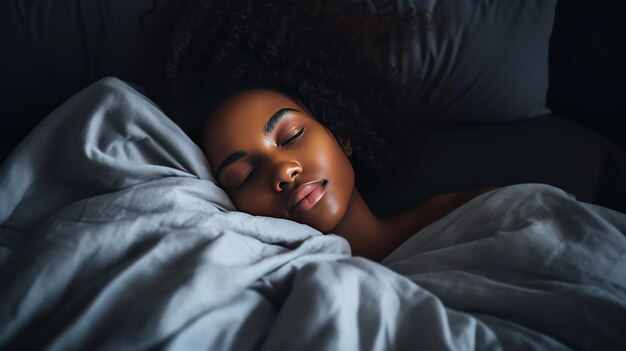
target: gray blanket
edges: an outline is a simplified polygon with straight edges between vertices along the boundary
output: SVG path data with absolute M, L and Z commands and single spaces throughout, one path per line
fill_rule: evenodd
M 171 349 L 176 350 L 439 350 L 626 349 L 626 215 L 579 201 L 559 189 L 541 184 L 517 184 L 481 195 L 415 235 L 379 264 L 350 254 L 348 243 L 336 235 L 325 235 L 307 226 L 284 220 L 252 216 L 235 211 L 225 193 L 213 183 L 206 160 L 199 149 L 158 108 L 129 85 L 110 77 L 85 89 L 44 119 L 0 168 L 0 241 L 4 254 L 0 266 L 0 349 L 107 350 Z

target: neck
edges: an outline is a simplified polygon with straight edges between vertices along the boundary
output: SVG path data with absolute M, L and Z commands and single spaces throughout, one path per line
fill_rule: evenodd
M 377 218 L 371 211 L 355 187 L 351 200 L 345 216 L 333 232 L 343 237 L 349 242 L 354 256 L 362 256 L 377 261 L 381 260 L 389 254 L 408 237 L 407 233 L 415 233 L 408 222 L 392 218 L 386 219 Z
M 355 187 L 346 215 L 332 232 L 343 237 L 349 242 L 354 256 L 362 256 L 373 260 L 380 261 L 392 252 L 405 241 L 420 230 L 444 216 L 471 198 L 461 196 L 457 193 L 444 194 L 436 196 L 408 211 L 386 218 L 377 218 L 371 211 Z

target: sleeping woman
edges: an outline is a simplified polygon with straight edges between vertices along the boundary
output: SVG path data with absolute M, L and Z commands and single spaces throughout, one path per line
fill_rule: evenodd
M 289 219 L 314 227 L 324 233 L 335 233 L 347 239 L 354 254 L 376 260 L 384 258 L 413 234 L 489 188 L 460 193 L 441 194 L 407 212 L 387 218 L 378 218 L 374 216 L 355 187 L 355 174 L 349 158 L 352 154 L 351 141 L 339 138 L 315 118 L 307 108 L 280 92 L 261 88 L 242 91 L 227 99 L 208 117 L 203 129 L 202 145 L 218 182 L 227 192 L 237 208 L 250 214 Z
M 172 3 L 166 13 L 175 13 L 170 29 L 172 33 L 165 59 L 160 64 L 161 79 L 154 84 L 153 95 L 205 152 L 218 183 L 224 188 L 238 209 L 251 214 L 290 219 L 313 227 L 324 233 L 335 233 L 347 239 L 355 255 L 380 261 L 412 235 L 476 196 L 492 189 L 488 187 L 470 191 L 438 195 L 410 210 L 387 218 L 378 218 L 370 210 L 355 186 L 354 162 L 391 180 L 402 175 L 389 166 L 402 160 L 401 151 L 417 125 L 410 120 L 413 106 L 417 103 L 376 61 L 376 49 L 399 34 L 418 34 L 427 27 L 427 16 L 413 10 L 396 16 L 379 7 L 352 1 L 305 2 L 295 1 L 210 1 L 190 0 L 183 6 Z

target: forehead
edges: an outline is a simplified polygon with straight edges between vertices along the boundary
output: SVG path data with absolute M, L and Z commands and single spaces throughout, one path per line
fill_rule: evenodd
M 227 127 L 232 124 L 256 125 L 263 124 L 278 110 L 285 107 L 290 108 L 303 109 L 298 103 L 286 95 L 272 90 L 264 89 L 253 89 L 240 92 L 228 98 L 220 104 L 207 123 L 213 127 Z

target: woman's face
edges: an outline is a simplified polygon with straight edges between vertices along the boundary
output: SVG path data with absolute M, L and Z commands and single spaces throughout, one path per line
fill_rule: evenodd
M 209 117 L 203 131 L 203 147 L 219 183 L 227 192 L 238 209 L 251 214 L 289 219 L 309 225 L 325 233 L 331 232 L 343 219 L 350 204 L 354 189 L 354 172 L 347 155 L 349 149 L 342 146 L 330 131 L 312 117 L 303 106 L 284 95 L 271 90 L 255 89 L 241 92 L 224 101 L 213 115 Z

